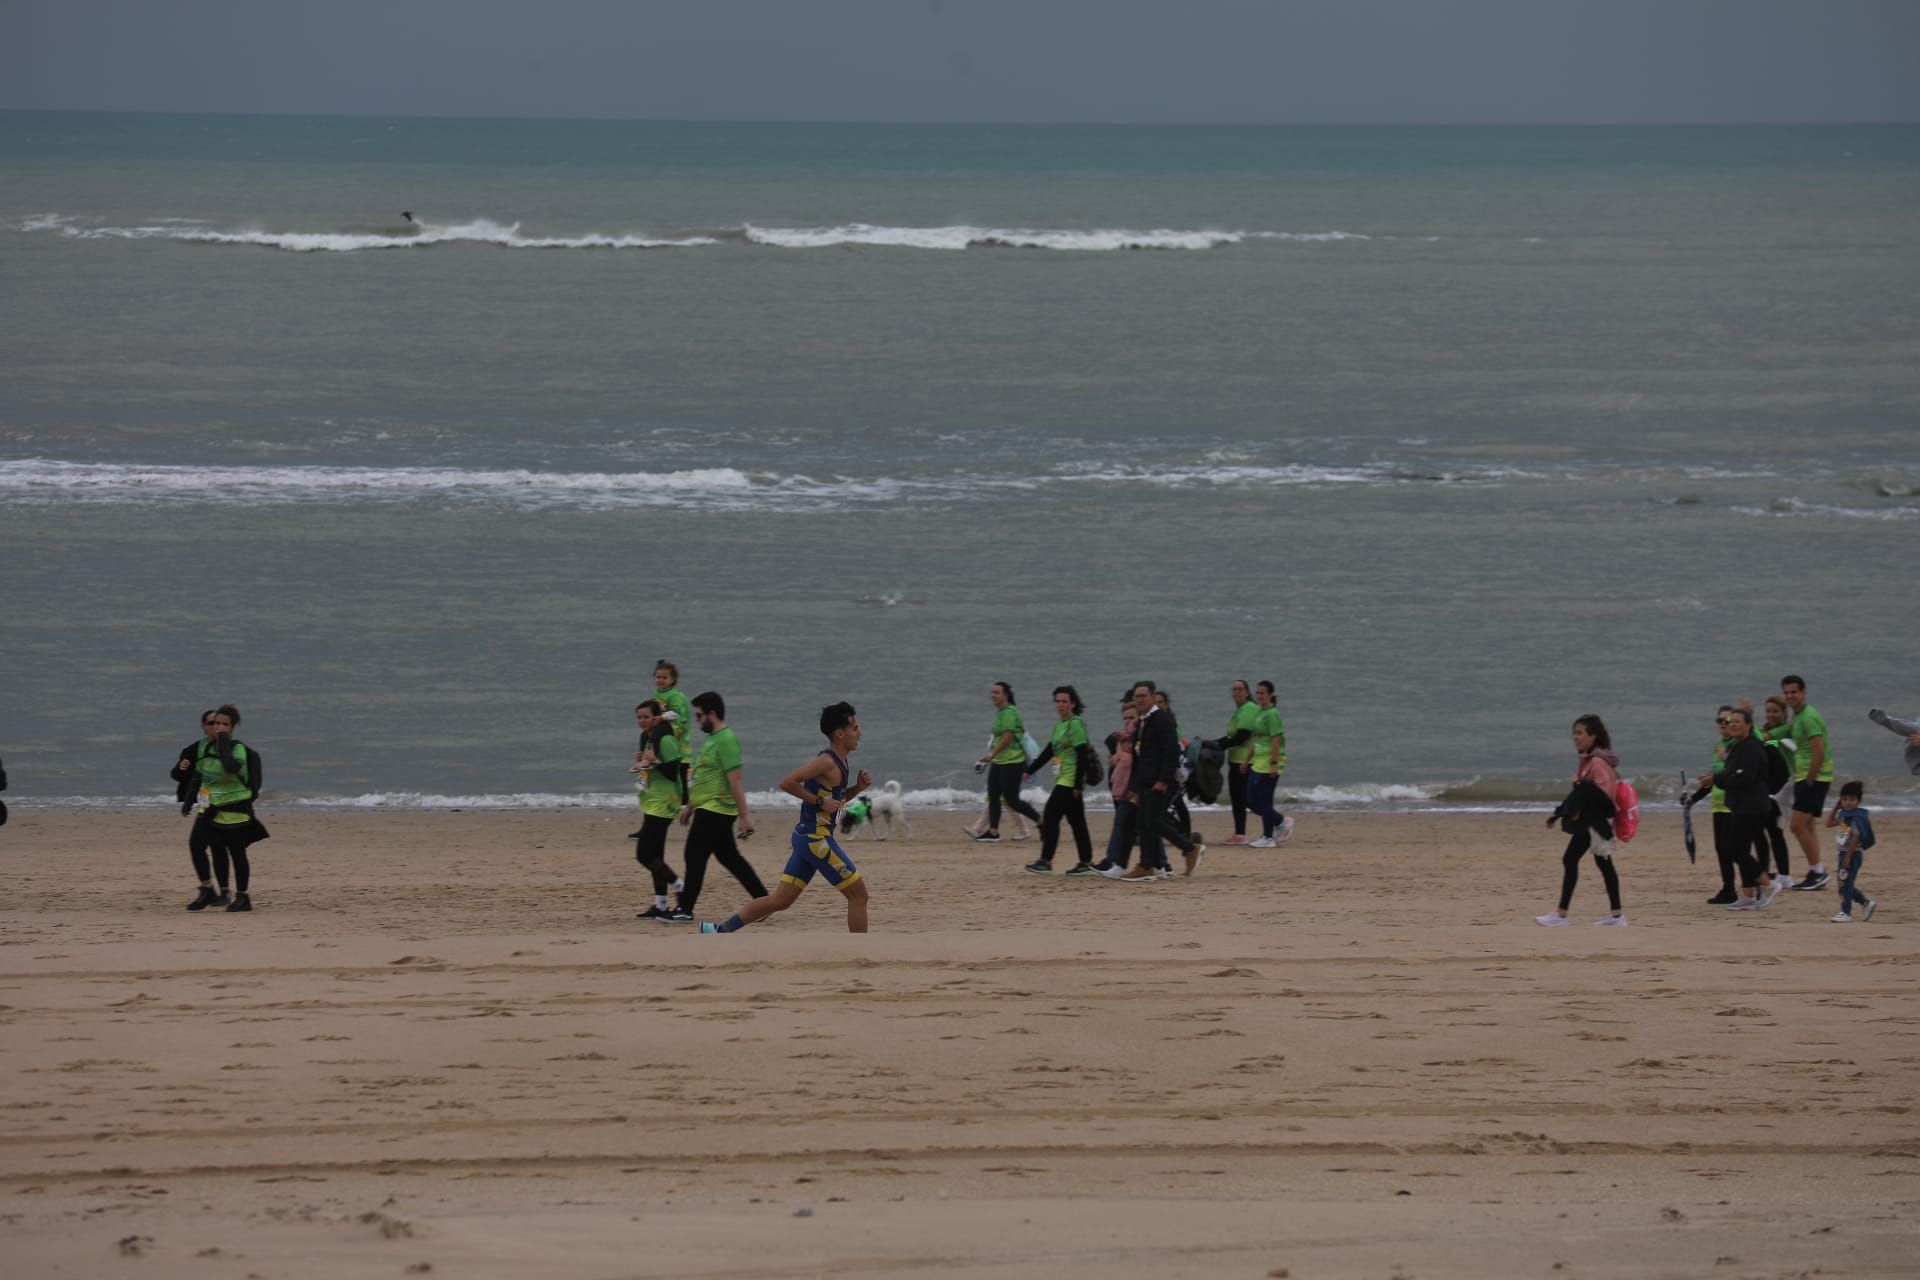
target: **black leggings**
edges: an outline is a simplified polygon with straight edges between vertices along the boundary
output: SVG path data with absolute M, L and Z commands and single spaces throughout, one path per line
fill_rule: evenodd
M 1770 819 L 1765 828 L 1765 836 L 1770 846 L 1774 864 L 1779 875 L 1787 877 L 1790 873 L 1790 865 L 1786 833 L 1777 823 L 1781 815 L 1777 802 L 1770 802 Z
M 1092 861 L 1092 842 L 1085 816 L 1083 797 L 1078 789 L 1057 785 L 1050 790 L 1041 825 L 1040 861 L 1051 864 L 1057 847 L 1061 822 L 1063 817 L 1072 829 L 1079 862 L 1084 864 Z
M 1579 863 L 1590 847 L 1592 833 L 1590 828 L 1583 825 L 1576 828 L 1563 855 L 1563 879 L 1559 905 L 1560 910 L 1563 915 L 1570 906 L 1578 878 Z M 1595 862 L 1599 869 L 1613 912 L 1622 910 L 1619 879 L 1611 857 L 1595 856 Z
M 1228 763 L 1226 767 L 1229 795 L 1235 835 L 1245 835 L 1248 809 L 1247 796 L 1248 774 L 1242 772 L 1236 764 Z
M 665 859 L 666 839 L 674 820 L 670 817 L 643 813 L 641 829 L 636 839 L 636 860 L 651 872 L 655 895 L 664 895 L 668 893 L 676 877 Z
M 684 887 L 679 896 L 679 906 L 690 913 L 694 909 L 701 892 L 709 858 L 717 858 L 754 899 L 767 896 L 767 890 L 754 869 L 739 852 L 734 836 L 735 816 L 702 809 L 693 811 L 690 829 L 684 849 L 685 864 Z
M 245 835 L 222 833 L 219 824 L 210 823 L 209 845 L 215 878 L 223 890 L 227 883 L 229 862 L 231 862 L 234 890 L 240 893 L 247 893 L 250 882 L 250 863 L 247 852 L 250 841 Z
M 213 875 L 209 858 L 212 825 L 209 816 L 205 813 L 195 814 L 189 837 L 189 849 L 192 865 L 197 878 L 201 884 L 212 882 Z M 223 861 L 218 882 L 223 890 L 228 881 L 227 863 Z
M 1760 876 L 1767 874 L 1769 846 L 1762 828 L 1770 822 L 1766 814 L 1735 813 L 1724 815 L 1728 820 L 1731 859 L 1739 871 L 1742 888 L 1757 888 Z
M 1020 796 L 1020 788 L 1026 766 L 1023 762 L 990 765 L 988 795 L 988 829 L 993 832 L 998 830 L 1003 805 L 1033 822 L 1038 823 L 1042 815 Z

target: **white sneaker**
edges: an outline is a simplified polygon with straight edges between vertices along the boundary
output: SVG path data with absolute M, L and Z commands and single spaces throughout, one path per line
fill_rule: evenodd
M 1569 921 L 1566 916 L 1555 913 L 1551 913 L 1535 917 L 1536 923 L 1545 927 L 1563 927 L 1568 925 Z
M 1864 905 L 1862 909 L 1861 919 L 1864 921 L 1869 921 L 1877 907 L 1877 900 L 1869 900 Z
M 1783 878 L 1775 876 L 1770 883 L 1759 891 L 1758 906 L 1764 908 L 1770 905 L 1786 887 Z
M 1286 816 L 1275 831 L 1275 844 L 1283 844 L 1290 840 L 1295 828 L 1295 820 L 1290 816 Z
M 1595 921 L 1595 927 L 1624 926 L 1628 924 L 1628 918 L 1623 912 L 1611 915 L 1604 916 Z
M 1831 917 L 1831 923 L 1842 924 L 1853 923 L 1853 917 L 1847 911 L 1842 911 Z
M 1131 868 L 1122 866 L 1117 864 L 1097 873 L 1103 877 L 1113 879 L 1123 879 Z
M 1274 848 L 1277 842 L 1270 838 L 1262 837 L 1249 842 L 1248 847 L 1257 848 Z
M 1726 909 L 1730 911 L 1754 911 L 1759 909 L 1760 903 L 1756 897 L 1742 896 L 1733 903 L 1728 905 Z

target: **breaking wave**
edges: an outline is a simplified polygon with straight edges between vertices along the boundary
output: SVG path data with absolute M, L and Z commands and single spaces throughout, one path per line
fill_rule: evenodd
M 976 249 L 1026 249 L 1086 252 L 1153 250 L 1194 251 L 1253 241 L 1332 243 L 1375 239 L 1368 235 L 1338 230 L 1303 232 L 1188 229 L 1083 229 L 986 227 L 966 224 L 925 227 L 849 223 L 825 227 L 770 227 L 753 224 L 659 234 L 639 232 L 542 235 L 527 233 L 520 222 L 501 223 L 484 217 L 456 223 L 413 222 L 385 226 L 306 230 L 216 226 L 204 220 L 166 217 L 130 226 L 107 225 L 75 216 L 50 213 L 25 218 L 18 226 L 23 231 L 52 233 L 79 240 L 166 240 L 213 245 L 251 246 L 300 253 L 419 249 L 461 244 L 532 250 L 645 250 L 698 248 L 740 243 L 780 249 L 887 248 L 945 251 Z

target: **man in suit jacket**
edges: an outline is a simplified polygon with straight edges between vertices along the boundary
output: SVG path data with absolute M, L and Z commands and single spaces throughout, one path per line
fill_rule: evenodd
M 1177 773 L 1181 752 L 1172 714 L 1154 705 L 1155 685 L 1149 680 L 1134 685 L 1132 695 L 1138 719 L 1133 763 L 1128 785 L 1136 809 L 1141 858 L 1134 868 L 1114 877 L 1134 884 L 1164 878 L 1171 874 L 1164 844 L 1169 840 L 1182 850 L 1185 861 L 1184 875 L 1192 875 L 1205 851 L 1205 845 L 1184 835 L 1167 811 L 1178 789 Z

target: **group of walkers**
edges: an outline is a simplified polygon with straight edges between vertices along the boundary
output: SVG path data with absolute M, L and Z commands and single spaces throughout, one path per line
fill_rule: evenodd
M 1232 709 L 1220 738 L 1189 738 L 1156 682 L 1142 679 L 1122 694 L 1118 729 L 1104 737 L 1104 756 L 1093 748 L 1080 695 L 1071 684 L 1053 689 L 1054 723 L 1044 746 L 1030 738 L 1008 682 L 992 684 L 992 737 L 976 768 L 988 775 L 985 812 L 966 833 L 983 844 L 1000 841 L 999 822 L 1009 812 L 1039 826 L 1039 853 L 1026 872 L 1052 874 L 1064 824 L 1071 834 L 1077 858 L 1064 874 L 1148 884 L 1173 877 L 1168 845 L 1181 853 L 1183 876 L 1194 875 L 1209 847 L 1195 831 L 1185 798 L 1213 804 L 1225 783 L 1235 830 L 1222 843 L 1269 849 L 1290 839 L 1295 822 L 1276 807 L 1276 786 L 1288 758 L 1273 682 L 1231 682 Z M 699 923 L 702 933 L 729 933 L 789 907 L 816 877 L 842 892 L 850 931 L 867 931 L 868 893 L 865 880 L 833 835 L 837 816 L 873 785 L 870 774 L 849 764 L 863 734 L 854 707 L 844 701 L 822 708 L 819 727 L 827 745 L 777 784 L 801 805 L 782 873 L 771 892 L 739 848 L 755 831 L 743 778 L 743 752 L 720 693 L 681 694 L 677 665 L 662 659 L 653 670 L 654 693 L 634 709 L 641 738 L 633 759 L 641 817 L 634 854 L 651 878 L 654 902 L 637 917 L 667 923 L 694 923 L 709 863 L 717 859 L 749 896 L 725 921 Z M 1828 808 L 1835 766 L 1825 719 L 1808 703 L 1804 679 L 1788 674 L 1757 715 L 1749 698 L 1718 708 L 1712 765 L 1683 793 L 1689 854 L 1693 855 L 1692 807 L 1707 799 L 1721 888 L 1707 903 L 1742 912 L 1769 908 L 1784 890 L 1821 891 L 1839 877 L 1837 924 L 1870 919 L 1878 905 L 1857 884 L 1865 852 L 1876 844 L 1862 782 L 1847 782 Z M 262 786 L 261 754 L 236 737 L 241 713 L 227 703 L 202 713 L 200 738 L 181 750 L 171 772 L 182 814 L 194 817 L 188 847 L 199 888 L 187 910 L 252 911 L 250 847 L 269 836 L 253 808 Z M 1543 926 L 1566 926 L 1582 860 L 1592 852 L 1610 905 L 1596 926 L 1627 924 L 1615 857 L 1634 820 L 1609 732 L 1598 715 L 1582 715 L 1571 727 L 1577 758 L 1571 791 L 1546 820 L 1568 834 L 1558 905 L 1535 920 Z M 1113 801 L 1113 822 L 1103 856 L 1096 862 L 1083 800 L 1087 788 L 1105 784 Z M 1873 710 L 1870 719 L 1907 739 L 1907 767 L 1920 776 L 1920 723 Z M 1042 812 L 1021 796 L 1021 785 L 1051 762 L 1056 773 Z M 675 825 L 686 829 L 682 875 L 668 864 L 668 836 Z M 1826 829 L 1836 829 L 1835 866 L 1829 869 L 1815 827 L 1824 812 Z M 1799 845 L 1807 868 L 1798 883 L 1790 875 L 1788 835 Z M 1248 838 L 1248 816 L 1260 818 L 1261 835 Z
M 1691 809 L 1702 799 L 1708 800 L 1720 888 L 1706 903 L 1735 911 L 1758 911 L 1771 906 L 1783 891 L 1817 892 L 1828 888 L 1839 870 L 1839 908 L 1831 922 L 1843 924 L 1870 919 L 1878 904 L 1857 887 L 1864 853 L 1876 843 L 1861 781 L 1846 782 L 1830 810 L 1826 802 L 1836 771 L 1827 723 L 1808 702 L 1804 678 L 1791 673 L 1781 679 L 1779 693 L 1766 695 L 1758 724 L 1751 698 L 1719 706 L 1714 718 L 1718 736 L 1710 767 L 1683 789 L 1689 856 L 1695 852 Z M 1558 906 L 1535 920 L 1545 927 L 1566 926 L 1582 858 L 1591 850 L 1609 900 L 1609 911 L 1594 922 L 1598 927 L 1627 924 L 1615 860 L 1619 839 L 1621 789 L 1610 734 L 1598 715 L 1582 715 L 1571 726 L 1577 761 L 1571 791 L 1546 820 L 1568 834 Z M 1869 718 L 1908 739 L 1908 767 L 1920 775 L 1920 725 L 1874 710 Z M 1827 867 L 1815 825 L 1824 812 L 1826 829 L 1836 829 L 1835 868 Z M 1788 834 L 1799 844 L 1807 869 L 1797 883 L 1790 873 Z
M 1191 739 L 1176 719 L 1169 695 L 1149 679 L 1132 684 L 1119 700 L 1120 728 L 1106 737 L 1104 775 L 1115 813 L 1104 855 L 1097 863 L 1085 816 L 1084 792 L 1102 782 L 1103 771 L 1083 718 L 1086 709 L 1074 685 L 1053 689 L 1055 721 L 1045 746 L 1032 742 L 1009 683 L 997 680 L 988 693 L 995 712 L 988 749 L 975 766 L 987 774 L 986 810 L 979 822 L 964 829 L 976 842 L 999 842 L 1003 811 L 1031 821 L 1041 830 L 1038 856 L 1024 868 L 1033 875 L 1052 874 L 1063 823 L 1071 831 L 1077 857 L 1065 875 L 1104 877 L 1137 884 L 1172 878 L 1167 844 L 1181 851 L 1184 876 L 1193 876 L 1208 847 L 1194 831 L 1185 797 L 1213 803 L 1224 773 L 1235 830 L 1223 844 L 1270 848 L 1289 840 L 1295 823 L 1274 805 L 1278 779 L 1286 764 L 1286 739 L 1272 681 L 1231 683 L 1233 709 L 1221 738 Z M 1021 796 L 1021 785 L 1051 762 L 1056 773 L 1042 813 Z M 1249 811 L 1262 820 L 1262 836 L 1250 840 L 1246 834 Z

